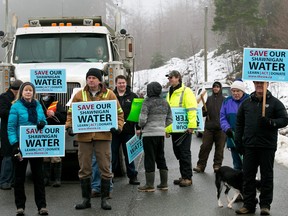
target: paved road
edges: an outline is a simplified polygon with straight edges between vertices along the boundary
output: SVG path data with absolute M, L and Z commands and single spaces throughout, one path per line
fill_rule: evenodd
M 217 208 L 216 189 L 214 183 L 214 176 L 211 158 L 205 173 L 201 174 L 194 174 L 193 179 L 193 186 L 188 188 L 182 188 L 173 185 L 173 179 L 179 177 L 178 163 L 175 158 L 171 146 L 171 141 L 167 139 L 166 146 L 166 157 L 169 169 L 169 188 L 168 192 L 157 191 L 154 193 L 143 193 L 137 192 L 137 186 L 132 186 L 128 184 L 127 178 L 116 178 L 114 186 L 113 199 L 109 200 L 112 206 L 112 211 L 105 211 L 100 208 L 100 198 L 92 198 L 92 208 L 84 210 L 76 210 L 72 207 L 81 200 L 80 186 L 78 181 L 64 181 L 61 188 L 46 187 L 46 196 L 49 212 L 51 216 L 93 216 L 97 215 L 142 216 L 162 215 L 169 216 L 179 215 L 184 216 L 228 216 L 235 215 L 235 211 L 226 207 L 222 208 Z M 287 205 L 288 196 L 287 189 L 288 169 L 281 165 L 275 164 L 275 179 L 274 200 L 272 206 L 271 212 L 273 216 L 288 216 Z M 0 216 L 8 216 L 15 215 L 15 209 L 13 191 L 6 191 L 0 190 Z M 26 216 L 36 216 L 37 214 L 33 193 L 33 185 L 28 178 L 26 185 L 27 200 L 26 207 Z M 193 167 L 196 163 L 201 139 L 193 137 L 192 146 L 193 157 L 192 155 Z M 143 159 L 138 159 L 137 162 L 139 173 L 139 179 L 144 183 L 144 178 Z M 225 157 L 223 165 L 231 165 L 231 159 L 230 152 L 225 149 Z M 241 206 L 240 202 L 239 204 L 234 204 L 233 208 L 235 209 Z M 158 174 L 156 176 L 156 183 L 160 182 Z M 255 215 L 261 215 L 258 208 Z M 225 199 L 223 196 L 223 202 L 225 206 Z

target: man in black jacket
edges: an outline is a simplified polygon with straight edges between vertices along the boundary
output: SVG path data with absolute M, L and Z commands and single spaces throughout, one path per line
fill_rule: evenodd
M 11 189 L 11 185 L 14 178 L 14 168 L 12 158 L 12 145 L 10 145 L 7 132 L 8 118 L 12 102 L 15 98 L 22 83 L 23 82 L 19 80 L 15 80 L 11 85 L 9 89 L 4 93 L 0 95 L 0 107 L 1 129 L 1 154 L 3 154 L 3 158 L 1 167 L 0 180 L 0 188 L 4 190 L 9 190 Z
M 221 167 L 223 159 L 223 155 L 226 138 L 225 133 L 221 130 L 220 121 L 220 112 L 222 104 L 225 98 L 222 94 L 222 86 L 220 82 L 217 81 L 212 84 L 212 91 L 213 91 L 212 95 L 207 98 L 206 106 L 208 110 L 205 110 L 203 105 L 202 111 L 203 109 L 203 116 L 206 116 L 205 127 L 202 140 L 202 145 L 200 146 L 200 150 L 198 155 L 199 161 L 198 159 L 197 166 L 192 170 L 198 173 L 204 172 L 206 167 L 208 158 L 214 143 L 215 143 L 215 150 L 213 162 L 213 168 L 215 172 Z
M 134 93 L 133 93 L 127 85 L 127 81 L 126 76 L 120 75 L 115 78 L 116 87 L 114 90 L 115 95 L 116 95 L 123 110 L 124 114 L 124 119 L 125 123 L 122 130 L 120 134 L 116 132 L 112 134 L 112 145 L 111 143 L 112 151 L 112 172 L 115 173 L 118 168 L 119 164 L 119 149 L 122 144 L 123 151 L 125 158 L 125 163 L 127 171 L 127 175 L 129 179 L 129 184 L 135 185 L 139 185 L 141 183 L 137 179 L 138 172 L 136 171 L 134 161 L 129 164 L 127 152 L 126 143 L 128 141 L 135 135 L 136 128 L 140 129 L 135 122 L 127 121 L 130 112 L 133 99 L 139 97 Z
M 261 215 L 270 215 L 270 207 L 273 197 L 273 171 L 275 152 L 277 149 L 277 145 L 278 129 L 287 126 L 288 122 L 287 112 L 282 102 L 273 96 L 270 91 L 267 91 L 265 109 L 265 116 L 262 116 L 262 108 L 264 88 L 264 82 L 258 82 L 254 81 L 255 91 L 243 102 L 238 111 L 236 124 L 235 139 L 236 150 L 244 156 L 243 161 L 243 198 L 244 204 L 242 208 L 236 210 L 236 214 L 244 214 L 255 213 L 256 205 L 256 182 L 255 182 L 258 166 L 260 167 L 261 181 L 261 188 L 260 201 Z

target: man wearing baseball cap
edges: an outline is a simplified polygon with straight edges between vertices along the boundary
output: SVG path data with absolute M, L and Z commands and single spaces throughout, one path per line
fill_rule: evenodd
M 14 179 L 14 168 L 12 158 L 12 145 L 10 145 L 7 132 L 8 118 L 12 102 L 15 98 L 18 92 L 20 87 L 23 82 L 20 80 L 14 80 L 16 81 L 12 82 L 8 90 L 4 93 L 0 95 L 0 102 L 1 106 L 0 107 L 1 129 L 1 154 L 3 154 L 0 177 L 0 188 L 4 190 L 9 190 L 11 189 L 11 185 Z
M 75 206 L 75 209 L 82 209 L 91 208 L 91 186 L 92 164 L 92 157 L 94 151 L 95 153 L 101 175 L 101 208 L 105 210 L 112 210 L 111 205 L 106 201 L 109 199 L 110 181 L 112 177 L 110 163 L 111 165 L 111 144 L 112 136 L 110 132 L 90 132 L 86 133 L 78 133 L 75 140 L 78 141 L 78 157 L 80 169 L 78 174 L 80 181 L 83 201 Z M 72 100 L 72 103 L 92 101 L 102 101 L 113 100 L 117 101 L 118 129 L 111 128 L 111 131 L 121 131 L 124 124 L 124 114 L 115 94 L 114 94 L 112 90 L 107 89 L 102 83 L 102 71 L 96 68 L 90 68 L 86 74 L 86 86 L 75 95 Z M 72 129 L 72 105 L 70 105 L 67 115 L 66 127 L 67 133 L 71 136 L 75 135 Z

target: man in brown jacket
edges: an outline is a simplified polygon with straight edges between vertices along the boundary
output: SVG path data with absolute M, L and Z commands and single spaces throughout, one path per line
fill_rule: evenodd
M 92 164 L 92 159 L 93 151 L 95 151 L 97 160 L 101 174 L 101 208 L 107 210 L 111 210 L 111 205 L 106 201 L 109 197 L 110 179 L 111 181 L 112 175 L 110 166 L 111 160 L 111 144 L 112 136 L 110 132 L 88 132 L 90 133 L 78 133 L 76 139 L 78 142 L 78 157 L 80 169 L 78 174 L 79 176 L 82 192 L 83 202 L 75 206 L 75 209 L 85 209 L 91 207 L 90 199 L 91 195 L 91 186 Z M 86 75 L 86 79 L 87 85 L 74 96 L 71 103 L 79 102 L 117 100 L 118 129 L 112 128 L 111 132 L 117 132 L 121 131 L 124 123 L 124 114 L 115 94 L 101 83 L 102 79 L 102 71 L 95 68 L 90 68 Z M 75 135 L 72 129 L 72 104 L 67 113 L 66 129 L 68 134 L 71 136 Z

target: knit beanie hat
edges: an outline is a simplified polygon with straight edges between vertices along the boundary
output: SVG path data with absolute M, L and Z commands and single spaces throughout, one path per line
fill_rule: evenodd
M 102 71 L 96 68 L 90 68 L 86 74 L 86 80 L 88 76 L 96 76 L 94 77 L 98 78 L 99 81 L 102 82 Z
M 11 89 L 15 90 L 19 90 L 20 87 L 23 82 L 20 80 L 15 80 L 10 86 Z
M 238 89 L 244 92 L 245 92 L 245 85 L 243 81 L 241 80 L 235 80 L 230 87 L 232 89 Z
M 33 91 L 33 99 L 36 93 L 35 90 L 35 86 L 30 82 L 25 82 L 20 86 L 19 90 L 19 94 L 21 98 L 22 96 L 23 90 L 25 86 L 29 86 L 28 85 L 32 87 Z

